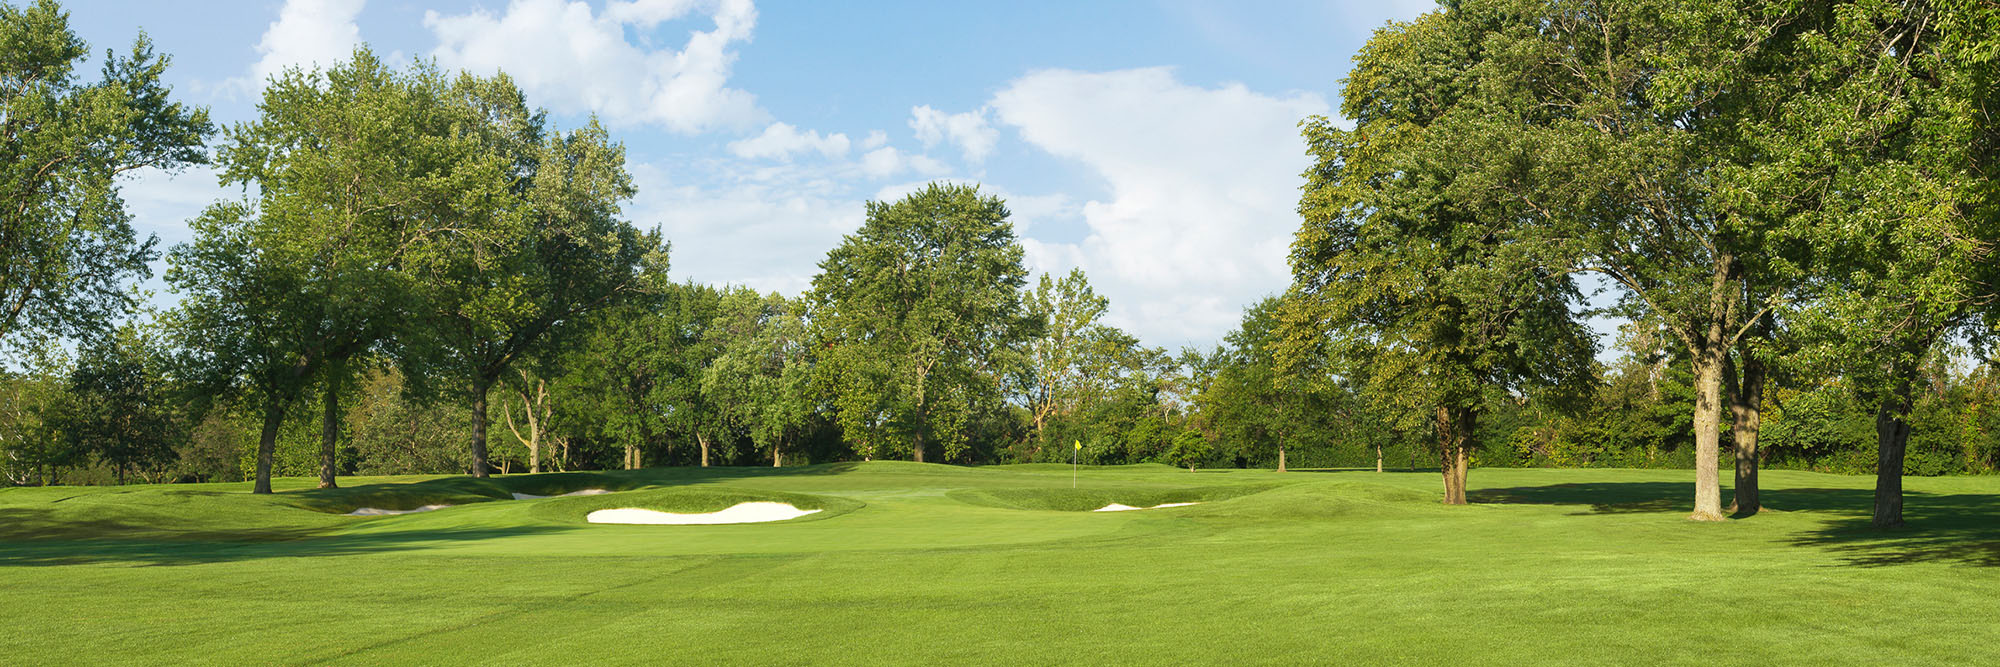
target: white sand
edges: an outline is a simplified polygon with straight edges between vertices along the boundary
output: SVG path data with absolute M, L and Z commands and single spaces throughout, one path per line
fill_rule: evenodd
M 582 490 L 551 496 L 527 494 L 515 492 L 511 494 L 515 500 L 536 499 L 542 499 L 552 497 L 583 496 L 601 495 L 611 492 L 604 489 L 585 489 Z
M 1173 507 L 1188 506 L 1198 504 L 1194 502 L 1182 502 L 1180 503 L 1168 503 L 1157 505 L 1150 507 L 1137 507 L 1114 503 L 1092 511 L 1099 512 L 1130 511 L 1135 510 L 1156 509 Z
M 364 507 L 345 514 L 349 516 L 378 516 L 407 514 L 432 511 L 453 506 L 446 504 L 434 504 L 407 510 L 392 510 Z
M 819 512 L 819 509 L 801 510 L 788 503 L 770 502 L 743 502 L 721 511 L 706 513 L 673 513 L 637 508 L 604 509 L 591 512 L 586 517 L 589 523 L 666 525 L 705 525 L 768 522 L 788 520 Z

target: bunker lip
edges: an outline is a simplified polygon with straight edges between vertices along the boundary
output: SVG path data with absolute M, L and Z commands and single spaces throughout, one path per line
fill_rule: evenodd
M 344 514 L 344 516 L 390 516 L 433 511 L 455 506 L 451 504 L 432 504 L 406 510 L 397 510 L 368 507 L 361 507 Z M 542 499 L 556 497 L 601 495 L 611 492 L 605 489 L 597 488 L 590 488 L 551 496 L 527 494 L 515 492 L 511 494 L 514 500 Z
M 601 524 L 672 525 L 712 525 L 771 522 L 790 520 L 823 511 L 819 509 L 802 510 L 788 503 L 762 501 L 742 502 L 720 511 L 704 513 L 674 513 L 641 508 L 618 508 L 595 510 L 586 516 L 587 522 Z
M 612 492 L 601 488 L 589 488 L 565 493 L 557 494 L 553 496 L 547 495 L 538 495 L 515 492 L 511 493 L 514 500 L 541 499 L 556 497 L 585 496 L 600 495 Z
M 393 510 L 367 507 L 359 508 L 345 514 L 345 516 L 376 516 L 399 515 L 433 511 L 453 506 L 448 504 L 434 504 L 406 510 Z
M 1094 512 L 1105 512 L 1128 511 L 1155 509 L 1188 506 L 1198 504 L 1197 502 L 1177 502 L 1173 503 L 1165 503 L 1148 507 L 1140 507 L 1130 506 L 1118 503 L 1112 503 L 1098 509 L 1090 510 Z

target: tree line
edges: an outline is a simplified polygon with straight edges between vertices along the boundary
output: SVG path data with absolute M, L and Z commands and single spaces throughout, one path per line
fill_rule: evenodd
M 670 280 L 667 240 L 626 220 L 621 207 L 635 194 L 620 145 L 594 121 L 559 129 L 509 79 L 386 64 L 365 48 L 329 70 L 290 70 L 267 81 L 257 119 L 218 129 L 159 82 L 166 63 L 142 37 L 89 84 L 71 71 L 87 54 L 53 1 L 0 12 L 0 30 L 23 50 L 0 74 L 8 134 L 0 337 L 16 354 L 1 380 L 0 467 L 11 483 L 251 479 L 266 493 L 273 475 L 465 473 L 688 465 L 772 465 L 886 458 L 962 463 L 1081 461 L 1204 466 L 1438 468 L 1448 503 L 1464 503 L 1473 465 L 1693 467 L 1696 518 L 1721 518 L 1720 466 L 1734 466 L 1734 512 L 1756 513 L 1762 466 L 1877 473 L 1877 524 L 1901 523 L 1900 475 L 1992 471 L 2000 445 L 2000 414 L 1985 345 L 1994 320 L 1995 105 L 2000 13 L 1981 3 L 1464 2 L 1376 31 L 1343 80 L 1343 121 L 1314 117 L 1301 124 L 1308 151 L 1289 289 L 1249 307 L 1239 327 L 1210 349 L 1155 349 L 1105 321 L 1109 305 L 1082 274 L 1030 276 L 1004 202 L 971 186 L 933 185 L 894 202 L 868 202 L 863 226 L 830 251 L 808 290 L 796 297 Z M 133 232 L 116 190 L 120 173 L 209 163 L 244 196 L 214 203 L 189 223 L 196 237 L 164 252 L 177 306 L 144 313 L 129 285 L 162 252 Z M 1587 316 L 1626 319 L 1613 360 L 1600 361 Z M 1584 275 L 1602 276 L 1614 303 L 1588 293 Z

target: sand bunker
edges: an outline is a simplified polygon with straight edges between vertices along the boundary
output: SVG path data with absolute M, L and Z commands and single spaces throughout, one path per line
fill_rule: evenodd
M 1198 504 L 1194 502 L 1182 502 L 1178 503 L 1166 503 L 1157 505 L 1150 507 L 1135 507 L 1117 503 L 1113 503 L 1101 508 L 1091 511 L 1100 512 L 1127 511 L 1166 508 L 1173 507 L 1188 506 Z
M 392 510 L 366 507 L 357 509 L 345 515 L 349 516 L 374 516 L 397 515 L 432 511 L 453 506 L 447 504 L 424 505 L 417 508 L 406 510 Z
M 783 521 L 819 512 L 819 509 L 803 510 L 787 503 L 757 501 L 741 503 L 720 511 L 707 513 L 673 513 L 637 508 L 604 509 L 591 512 L 586 517 L 588 522 L 613 524 L 680 525 L 708 525 Z
M 584 489 L 582 490 L 560 494 L 556 496 L 537 495 L 520 493 L 516 492 L 511 494 L 515 500 L 536 499 L 541 499 L 553 497 L 584 496 L 601 495 L 611 492 L 604 489 Z

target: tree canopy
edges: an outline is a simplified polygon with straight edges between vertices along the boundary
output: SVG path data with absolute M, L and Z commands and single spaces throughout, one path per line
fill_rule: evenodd
M 945 460 L 957 459 L 967 448 L 967 427 L 980 403 L 998 401 L 1001 390 L 993 372 L 1014 358 L 1014 346 L 1037 325 L 1022 315 L 1020 293 L 1026 274 L 1004 203 L 974 187 L 933 184 L 894 203 L 869 202 L 864 226 L 829 253 L 807 297 L 815 344 L 821 349 L 814 382 L 830 398 L 839 426 L 866 456 L 906 454 L 923 462 L 927 447 L 938 446 Z
M 68 14 L 52 0 L 40 0 L 29 6 L 0 5 L 0 121 L 0 343 L 14 342 L 23 333 L 48 339 L 105 331 L 111 319 L 136 305 L 124 281 L 151 275 L 147 263 L 157 256 L 153 238 L 138 239 L 119 193 L 120 178 L 148 169 L 170 171 L 207 161 L 203 143 L 213 130 L 206 111 L 174 101 L 161 79 L 171 59 L 154 53 L 151 41 L 141 34 L 123 56 L 107 49 L 100 79 L 86 83 L 75 70 L 88 56 L 87 46 L 69 27 Z

